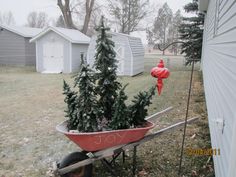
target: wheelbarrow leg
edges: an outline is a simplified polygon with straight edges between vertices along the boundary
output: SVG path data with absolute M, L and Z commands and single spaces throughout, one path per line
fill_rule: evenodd
M 102 164 L 103 164 L 112 175 L 112 176 L 117 177 L 117 175 L 112 168 L 111 164 L 105 159 L 101 159 Z
M 125 151 L 123 151 L 122 154 L 122 159 L 124 165 L 125 162 Z
M 109 164 L 113 165 L 111 164 L 115 165 L 115 160 L 119 157 L 122 152 L 117 153 L 119 154 L 113 155 L 112 159 L 109 163 Z
M 136 156 L 137 150 L 137 146 L 134 146 L 133 155 L 133 177 L 135 176 L 136 172 L 136 164 L 137 166 Z

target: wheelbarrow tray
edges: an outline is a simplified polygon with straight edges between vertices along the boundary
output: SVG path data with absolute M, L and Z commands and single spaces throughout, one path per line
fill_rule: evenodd
M 67 121 L 65 121 L 56 126 L 57 131 L 61 132 L 82 149 L 85 151 L 90 152 L 94 152 L 100 150 L 101 150 L 119 145 L 125 144 L 137 141 L 143 138 L 148 131 L 154 127 L 154 125 L 152 122 L 146 121 L 143 127 L 138 128 L 126 129 L 119 130 L 103 131 L 99 132 L 79 133 L 69 132 L 67 126 Z

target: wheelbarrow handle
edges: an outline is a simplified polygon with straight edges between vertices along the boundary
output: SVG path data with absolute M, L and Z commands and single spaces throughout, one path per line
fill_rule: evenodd
M 169 107 L 165 109 L 150 116 L 146 118 L 145 119 L 145 120 L 152 121 L 153 121 L 160 117 L 164 114 L 174 109 L 173 108 L 172 106 L 170 107 Z

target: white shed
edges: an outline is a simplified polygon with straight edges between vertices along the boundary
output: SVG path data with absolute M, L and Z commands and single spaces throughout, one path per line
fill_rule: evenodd
M 69 29 L 54 27 L 48 27 L 40 33 L 30 40 L 30 42 L 36 42 L 36 71 L 44 73 L 69 73 L 74 72 L 78 70 L 81 62 L 81 56 L 86 57 L 86 54 L 90 40 L 90 38 L 77 30 Z
M 202 66 L 205 92 L 208 114 L 209 125 L 211 137 L 212 148 L 220 151 L 220 155 L 213 156 L 214 160 L 215 177 L 236 177 L 236 12 L 236 0 L 200 0 L 200 10 L 206 12 L 204 30 L 202 61 Z
M 117 74 L 120 75 L 133 76 L 143 72 L 144 70 L 144 48 L 140 38 L 129 36 L 131 35 L 121 34 L 122 33 L 109 32 L 110 35 L 111 33 L 112 39 L 115 43 L 115 47 L 114 49 L 116 52 L 116 58 L 118 62 L 118 67 Z M 96 43 L 97 35 L 93 35 L 95 36 L 92 36 L 87 55 L 87 61 L 90 66 L 93 66 L 95 58 L 94 59 L 96 48 Z

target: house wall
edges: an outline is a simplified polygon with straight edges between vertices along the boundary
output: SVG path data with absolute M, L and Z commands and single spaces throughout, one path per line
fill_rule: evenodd
M 133 70 L 131 75 L 135 75 L 143 72 L 144 70 L 144 48 L 142 44 L 142 42 L 140 38 L 135 38 L 129 37 L 129 43 L 132 53 L 133 61 L 132 59 L 133 63 L 131 67 L 133 68 Z
M 205 92 L 208 113 L 209 125 L 211 136 L 212 148 L 220 149 L 220 155 L 213 157 L 214 161 L 216 177 L 236 177 L 236 155 L 235 151 L 236 145 L 236 139 L 235 141 L 236 133 L 235 129 L 236 127 L 236 96 L 235 92 L 236 84 L 236 13 L 236 4 L 234 0 L 223 1 L 221 0 L 210 0 L 205 20 L 203 45 L 202 62 L 203 75 Z
M 37 40 L 37 44 L 36 48 L 37 52 L 37 67 L 36 67 L 38 72 L 42 72 L 44 71 L 43 64 L 43 45 L 48 42 L 59 42 L 63 44 L 63 57 L 64 55 L 63 62 L 63 73 L 69 73 L 71 72 L 70 57 L 70 42 L 63 38 L 59 35 L 52 31 L 49 32 Z
M 81 53 L 85 54 L 84 55 L 84 59 L 86 59 L 87 52 L 88 48 L 88 44 L 72 44 L 72 72 L 77 72 L 79 69 L 81 62 Z
M 25 38 L 19 35 L 9 31 L 5 29 L 1 30 L 0 31 L 0 64 L 5 65 L 16 65 L 23 66 L 26 64 L 25 53 Z

